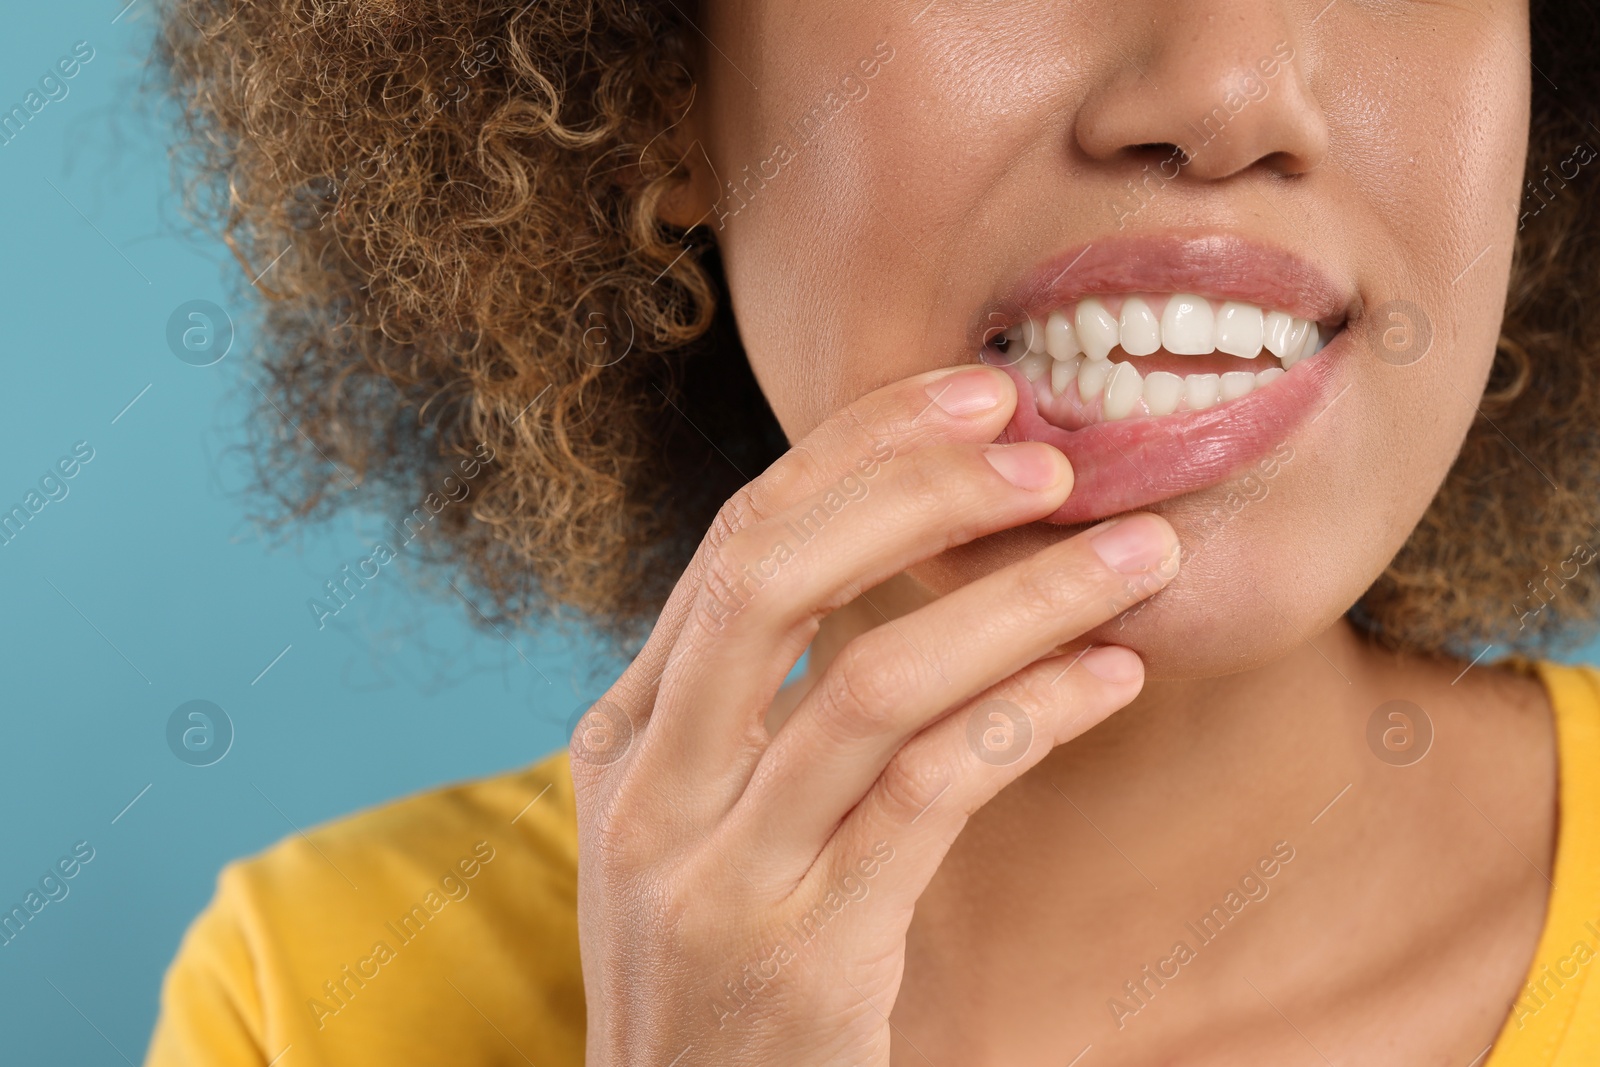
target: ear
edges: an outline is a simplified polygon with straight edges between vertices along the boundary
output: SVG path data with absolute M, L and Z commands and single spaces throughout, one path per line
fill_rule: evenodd
M 668 168 L 673 174 L 673 181 L 657 201 L 656 214 L 663 223 L 686 230 L 709 221 L 720 196 L 720 182 L 705 146 L 699 120 L 704 111 L 695 106 L 696 90 L 692 89 L 675 123 L 656 137 L 641 154 L 641 164 L 649 169 Z
M 702 142 L 697 137 L 684 155 L 681 166 L 686 172 L 682 179 L 671 187 L 661 198 L 657 206 L 657 215 L 667 224 L 686 230 L 711 221 L 719 197 L 718 190 L 720 185 Z

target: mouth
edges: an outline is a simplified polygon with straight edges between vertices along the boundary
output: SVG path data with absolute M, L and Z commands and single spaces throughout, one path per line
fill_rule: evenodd
M 1335 367 L 1347 347 L 1350 299 L 1320 272 L 1284 251 L 1230 236 L 1177 237 L 1108 240 L 1042 266 L 1005 315 L 995 314 L 984 338 L 982 360 L 1004 369 L 1016 383 L 1020 403 L 1001 441 L 1037 440 L 1052 444 L 1068 456 L 1077 474 L 1073 495 L 1046 522 L 1072 524 L 1092 521 L 1218 484 L 1280 443 L 1330 404 Z

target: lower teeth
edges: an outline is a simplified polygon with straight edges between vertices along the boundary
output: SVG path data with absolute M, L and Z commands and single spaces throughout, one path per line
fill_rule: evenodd
M 1043 351 L 1026 352 L 1014 364 L 1030 382 L 1045 382 L 1052 396 L 1061 397 L 1075 382 L 1082 407 L 1090 407 L 1096 399 L 1101 400 L 1101 418 L 1108 422 L 1145 414 L 1158 416 L 1180 411 L 1200 411 L 1226 401 L 1238 399 L 1273 383 L 1297 362 L 1314 357 L 1332 337 L 1312 337 L 1300 355 L 1282 359 L 1282 364 L 1257 372 L 1239 371 L 1181 376 L 1162 371 L 1141 375 L 1132 362 L 1074 356 L 1066 360 L 1056 360 Z

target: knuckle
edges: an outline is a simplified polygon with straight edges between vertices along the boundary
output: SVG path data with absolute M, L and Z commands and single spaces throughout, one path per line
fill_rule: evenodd
M 940 457 L 926 453 L 915 453 L 900 461 L 895 477 L 896 493 L 907 506 L 919 513 L 944 511 L 958 490 L 955 479 L 950 477 L 950 469 L 946 464 L 937 462 Z
M 887 815 L 895 821 L 909 823 L 927 810 L 950 785 L 949 775 L 942 767 L 917 758 L 914 753 L 902 750 L 888 764 L 880 776 L 877 789 L 880 804 Z
M 881 389 L 861 396 L 840 412 L 839 424 L 863 442 L 886 438 L 899 442 L 910 442 L 924 437 L 919 424 L 921 414 L 929 404 L 921 388 L 915 387 L 908 393 L 904 382 L 895 382 Z
M 727 631 L 731 625 L 735 625 L 745 605 L 741 602 L 712 591 L 713 587 L 707 586 L 702 588 L 693 601 L 690 614 L 693 627 L 702 635 L 713 636 Z M 687 659 L 680 650 L 675 649 L 668 658 L 669 669 L 677 669 Z
M 865 636 L 850 643 L 842 649 L 820 685 L 818 692 L 817 717 L 824 731 L 834 739 L 845 740 L 894 732 L 900 723 L 900 711 L 907 692 L 914 690 L 919 681 L 915 667 L 902 656 L 886 653 L 877 640 Z
M 1092 588 L 1095 599 L 1090 606 L 1100 610 L 1096 613 L 1114 615 L 1135 605 L 1159 591 L 1165 584 L 1164 580 L 1153 574 L 1116 575 L 1112 574 L 1102 574 Z
M 1048 717 L 1042 709 L 1051 709 L 1057 713 L 1066 712 L 1069 716 L 1074 709 L 1070 706 L 1074 698 L 1070 685 L 1055 685 L 1056 681 L 1064 677 L 1058 656 L 1037 663 L 1013 676 L 1006 685 L 990 692 L 992 696 L 1016 705 L 1035 720 Z
M 766 516 L 758 501 L 754 483 L 742 487 L 719 508 L 702 542 L 704 547 L 715 550 L 741 532 L 763 521 Z
M 707 632 L 719 632 L 735 619 L 744 615 L 745 610 L 758 595 L 776 604 L 781 600 L 770 591 L 785 576 L 770 551 L 764 548 L 766 537 L 763 525 L 738 532 L 710 551 L 705 560 L 700 577 L 700 588 L 694 602 L 694 614 L 700 626 Z
M 1160 589 L 1160 583 L 1140 581 L 1144 576 L 1130 576 L 1113 573 L 1087 554 L 1087 549 L 1069 541 L 1033 559 L 1019 575 L 1013 591 L 1015 609 L 1037 619 L 1058 618 L 1124 608 Z
M 1083 607 L 1092 587 L 1074 576 L 1066 576 L 1058 569 L 1029 567 L 1029 573 L 1021 575 L 1012 595 L 1011 608 L 1028 618 L 1042 621 L 1076 613 Z
M 744 565 L 744 553 L 740 535 L 735 535 L 716 546 L 707 556 L 701 577 L 702 585 L 716 592 L 723 592 L 735 585 Z
M 835 426 L 838 433 L 863 443 L 881 435 L 882 430 L 873 428 L 881 423 L 881 403 L 875 396 L 869 394 L 848 405 L 840 411 Z

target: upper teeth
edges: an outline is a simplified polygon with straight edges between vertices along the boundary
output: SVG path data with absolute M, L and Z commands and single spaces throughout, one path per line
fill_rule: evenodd
M 1074 307 L 1052 311 L 1043 322 L 1031 318 L 1006 331 L 1007 338 L 1025 351 L 1016 364 L 1031 382 L 1047 377 L 1056 396 L 1075 381 L 1084 406 L 1102 397 L 1102 417 L 1108 420 L 1126 418 L 1142 404 L 1151 415 L 1169 414 L 1181 407 L 1199 411 L 1220 401 L 1235 399 L 1271 382 L 1300 361 L 1316 354 L 1327 343 L 1315 322 L 1236 301 L 1216 303 L 1189 293 L 1163 297 L 1130 296 L 1123 298 L 1119 314 L 1114 315 L 1100 298 L 1085 298 Z M 1202 355 L 1217 351 L 1244 358 L 1257 358 L 1265 347 L 1281 364 L 1255 373 L 1246 371 L 1181 376 L 1163 371 L 1142 376 L 1131 363 L 1111 363 L 1108 353 L 1119 346 L 1130 356 L 1146 356 L 1162 348 L 1176 355 Z

